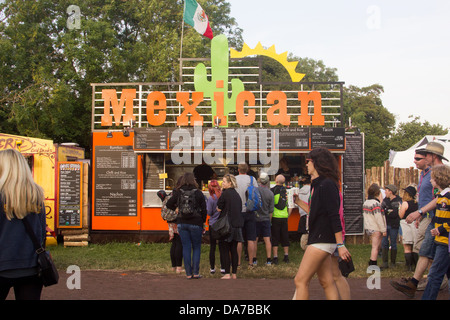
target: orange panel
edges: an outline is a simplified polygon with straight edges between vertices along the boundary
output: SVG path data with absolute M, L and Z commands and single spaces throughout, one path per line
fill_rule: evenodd
M 95 216 L 95 186 L 96 185 L 95 178 L 95 166 L 96 162 L 95 155 L 95 147 L 100 146 L 133 146 L 133 141 L 134 133 L 131 131 L 129 137 L 124 137 L 122 132 L 113 132 L 113 138 L 107 138 L 107 132 L 93 132 L 93 145 L 92 160 L 93 165 L 92 186 L 93 184 L 92 193 L 92 230 L 140 230 L 141 226 L 140 226 L 142 199 L 138 196 L 137 203 L 137 216 Z M 138 178 L 138 194 L 142 194 L 142 188 L 140 187 L 141 183 L 139 177 L 142 170 L 140 158 L 139 157 L 137 162 Z

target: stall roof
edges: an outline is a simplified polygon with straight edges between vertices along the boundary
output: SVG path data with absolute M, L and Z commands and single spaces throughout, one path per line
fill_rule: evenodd
M 450 133 L 446 135 L 429 135 L 425 136 L 421 139 L 415 144 L 408 149 L 404 151 L 398 151 L 390 150 L 389 156 L 390 166 L 397 168 L 406 168 L 415 167 L 414 158 L 415 150 L 421 147 L 425 147 L 427 143 L 432 141 L 436 141 L 440 143 L 444 146 L 444 156 L 448 159 L 450 159 Z M 450 164 L 445 162 L 444 162 L 446 164 Z

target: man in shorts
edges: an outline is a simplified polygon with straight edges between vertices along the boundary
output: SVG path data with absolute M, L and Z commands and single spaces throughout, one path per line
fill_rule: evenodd
M 395 289 L 403 293 L 408 297 L 413 298 L 418 287 L 419 282 L 422 278 L 424 273 L 429 267 L 433 261 L 436 247 L 433 236 L 431 236 L 431 230 L 434 226 L 430 223 L 434 215 L 434 210 L 436 206 L 436 199 L 434 199 L 434 189 L 431 183 L 431 167 L 436 165 L 443 164 L 442 160 L 449 161 L 443 156 L 444 148 L 440 143 L 432 141 L 428 143 L 426 147 L 421 149 L 417 149 L 414 158 L 414 162 L 419 170 L 422 170 L 420 176 L 418 188 L 418 203 L 419 210 L 412 213 L 406 218 L 406 222 L 411 223 L 417 220 L 419 221 L 418 229 L 419 257 L 413 277 L 407 280 L 393 281 L 390 282 Z M 417 244 L 413 250 L 417 250 Z
M 266 265 L 272 265 L 271 256 L 272 247 L 271 242 L 271 220 L 274 209 L 274 196 L 270 189 L 270 178 L 268 174 L 263 171 L 260 176 L 260 185 L 258 188 L 260 192 L 261 196 L 262 204 L 261 209 L 256 212 L 256 219 L 257 243 L 260 236 L 264 240 L 266 252 Z M 256 249 L 255 247 L 254 261 L 254 265 L 256 265 Z
M 253 186 L 258 187 L 257 181 L 254 177 L 253 179 L 247 174 L 248 170 L 248 165 L 245 163 L 240 163 L 238 166 L 238 171 L 239 173 L 236 177 L 237 186 L 236 190 L 240 196 L 242 201 L 242 213 L 244 220 L 244 226 L 242 229 L 244 240 L 247 241 L 247 246 L 249 262 L 249 266 L 253 266 L 253 260 L 255 252 L 256 242 L 256 213 L 251 211 L 247 211 L 246 204 L 246 192 L 248 187 L 250 186 L 251 180 L 253 180 Z M 238 249 L 238 264 L 241 265 L 242 245 L 239 241 L 237 251 Z

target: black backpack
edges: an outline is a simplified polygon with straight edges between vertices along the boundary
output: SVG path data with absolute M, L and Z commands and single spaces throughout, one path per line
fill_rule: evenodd
M 195 207 L 196 206 L 195 195 L 196 189 L 187 190 L 179 189 L 180 193 L 180 195 L 178 201 L 178 213 L 183 217 L 192 217 L 195 213 L 196 212 Z
M 285 187 L 283 186 L 275 186 L 272 190 L 272 191 L 274 194 L 274 196 L 278 194 L 280 194 L 278 201 L 278 203 L 273 206 L 279 210 L 283 210 L 287 205 L 287 192 Z

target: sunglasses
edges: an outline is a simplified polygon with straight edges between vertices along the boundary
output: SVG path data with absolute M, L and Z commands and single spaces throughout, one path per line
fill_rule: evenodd
M 416 157 L 414 157 L 415 162 L 416 161 L 420 161 L 426 158 Z

